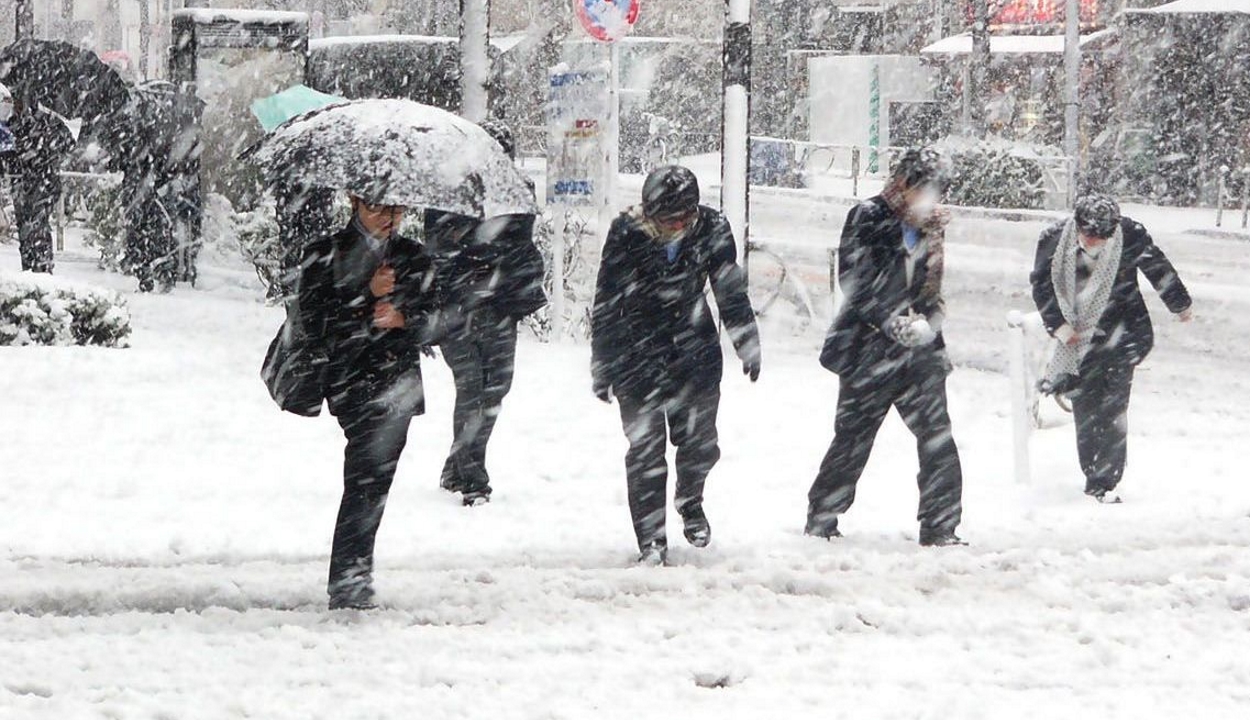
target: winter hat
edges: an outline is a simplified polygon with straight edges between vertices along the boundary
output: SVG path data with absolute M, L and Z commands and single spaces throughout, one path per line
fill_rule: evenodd
M 1121 211 L 1116 201 L 1109 196 L 1097 194 L 1081 197 L 1075 204 L 1075 221 L 1078 228 L 1086 235 L 1101 238 L 1110 238 L 1119 226 L 1121 219 Z
M 480 127 L 488 133 L 503 149 L 509 158 L 516 159 L 516 145 L 513 133 L 510 127 L 501 121 L 493 120 L 486 120 L 481 123 Z
M 665 166 L 652 171 L 645 180 L 642 193 L 642 209 L 646 217 L 654 219 L 664 219 L 687 216 L 697 211 L 700 200 L 700 192 L 697 179 L 693 172 L 687 168 L 679 166 Z
M 896 161 L 892 174 L 892 180 L 902 181 L 906 188 L 914 188 L 931 184 L 944 193 L 949 186 L 953 172 L 950 160 L 934 147 L 907 149 Z

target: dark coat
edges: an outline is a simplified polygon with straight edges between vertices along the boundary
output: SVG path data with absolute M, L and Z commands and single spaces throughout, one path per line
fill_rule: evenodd
M 515 323 L 546 305 L 547 299 L 543 288 L 544 260 L 533 240 L 535 217 L 531 215 L 505 215 L 484 221 L 428 209 L 425 216 L 425 237 L 437 269 L 441 304 L 453 332 L 471 332 L 482 324 Z
M 1189 308 L 1193 301 L 1171 262 L 1157 246 L 1143 225 L 1127 217 L 1122 219 L 1123 249 L 1117 278 L 1089 351 L 1082 363 L 1082 376 L 1092 366 L 1105 366 L 1112 363 L 1140 364 L 1153 349 L 1154 337 L 1152 323 L 1138 284 L 1138 270 L 1145 274 L 1171 312 L 1179 313 Z M 1051 271 L 1053 258 L 1063 234 L 1064 222 L 1047 229 L 1039 239 L 1034 269 L 1030 276 L 1033 298 L 1048 332 L 1053 334 L 1066 323 L 1056 298 Z
M 61 166 L 74 147 L 74 139 L 68 128 L 57 118 L 39 108 L 16 114 L 12 119 L 9 127 L 14 137 L 15 149 L 4 161 L 4 172 L 19 176 L 20 192 L 15 192 L 15 201 L 28 196 L 30 200 L 54 201 L 61 191 L 59 172 Z
M 405 317 L 405 328 L 384 330 L 373 327 L 374 299 L 368 285 L 379 264 L 356 229 L 350 226 L 336 234 L 311 242 L 305 249 L 299 288 L 298 311 L 302 330 L 313 354 L 326 359 L 325 396 L 331 413 L 337 416 L 355 411 L 380 400 L 403 406 L 412 416 L 424 413 L 420 368 L 420 348 L 435 341 L 436 293 L 432 261 L 422 245 L 395 234 L 387 243 L 386 261 L 396 273 L 396 291 L 389 299 Z
M 884 329 L 893 318 L 913 312 L 932 318 L 943 311 L 940 297 L 930 297 L 923 291 L 928 279 L 928 266 L 923 262 L 917 262 L 910 285 L 907 280 L 907 254 L 904 248 L 902 220 L 883 198 L 878 196 L 863 202 L 848 213 L 838 250 L 838 279 L 843 295 L 843 304 L 826 337 L 820 360 L 825 369 L 845 377 L 861 372 L 881 372 L 922 354 L 939 354 L 946 364 L 944 338 L 939 330 L 936 340 L 929 345 L 910 349 L 893 340 Z
M 723 323 L 741 358 L 758 359 L 759 337 L 744 272 L 738 264 L 732 229 L 722 214 L 710 208 L 700 206 L 698 223 L 683 241 L 675 262 L 669 262 L 664 245 L 647 234 L 632 215 L 623 214 L 614 221 L 606 239 L 599 271 L 592 320 L 592 371 L 597 387 L 611 387 L 617 396 L 647 400 L 658 394 L 666 396 L 683 389 L 698 390 L 717 387 L 723 375 L 723 360 L 717 325 L 706 300 L 705 288 L 710 282 Z

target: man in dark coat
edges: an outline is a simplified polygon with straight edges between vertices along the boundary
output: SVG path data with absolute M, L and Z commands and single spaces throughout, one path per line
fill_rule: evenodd
M 946 379 L 951 369 L 942 333 L 945 310 L 941 290 L 946 216 L 936 205 L 947 185 L 946 161 L 934 150 L 910 150 L 900 158 L 884 193 L 862 203 L 849 213 L 839 245 L 838 277 L 844 300 L 822 350 L 821 363 L 840 377 L 835 435 L 810 490 L 806 534 L 823 538 L 839 537 L 838 519 L 853 503 L 856 486 L 870 455 L 877 432 L 891 408 L 895 408 L 917 440 L 920 467 L 919 540 L 925 547 L 963 544 L 954 533 L 961 519 L 962 472 L 947 410 Z
M 395 233 L 405 208 L 372 204 L 353 197 L 353 223 L 337 234 L 311 242 L 306 248 L 298 296 L 298 315 L 312 354 L 325 363 L 325 399 L 345 433 L 344 490 L 333 540 L 328 587 L 331 608 L 372 608 L 372 576 L 374 541 L 412 418 L 425 412 L 420 366 L 420 348 L 434 341 L 436 291 L 432 262 L 422 246 Z
M 51 222 L 62 191 L 60 168 L 75 144 L 69 129 L 57 117 L 16 97 L 14 104 L 14 115 L 8 126 L 15 139 L 16 148 L 8 163 L 8 171 L 14 175 L 12 190 L 22 269 L 37 272 L 51 273 L 54 266 Z
M 667 561 L 666 508 L 667 472 L 666 449 L 669 436 L 677 449 L 675 506 L 683 518 L 685 539 L 698 548 L 708 545 L 712 534 L 703 506 L 704 481 L 720 456 L 716 424 L 724 364 L 716 322 L 706 301 L 705 288 L 710 282 L 723 324 L 752 383 L 759 377 L 761 358 L 760 341 L 743 269 L 739 266 L 731 226 L 721 213 L 699 204 L 699 188 L 694 173 L 680 166 L 655 169 L 645 181 L 641 205 L 626 211 L 613 222 L 603 250 L 592 316 L 592 373 L 594 393 L 605 403 L 616 396 L 629 446 L 626 461 L 629 502 L 642 564 L 661 565 Z
M 1152 324 L 1138 284 L 1138 272 L 1143 273 L 1159 293 L 1169 310 L 1185 323 L 1192 318 L 1191 298 L 1175 269 L 1141 224 L 1121 215 L 1118 205 L 1109 197 L 1092 195 L 1077 201 L 1073 218 L 1047 229 L 1039 240 L 1034 271 L 1031 275 L 1033 298 L 1049 333 L 1059 341 L 1039 388 L 1045 393 L 1066 395 L 1072 402 L 1080 461 L 1086 480 L 1085 493 L 1103 503 L 1120 503 L 1116 488 L 1123 476 L 1127 455 L 1127 413 L 1135 367 L 1145 359 L 1154 345 Z
M 483 220 L 427 209 L 424 232 L 438 270 L 441 305 L 448 330 L 439 347 L 453 374 L 456 390 L 452 445 L 439 482 L 443 489 L 461 494 L 463 504 L 470 507 L 488 502 L 492 491 L 486 465 L 487 446 L 513 379 L 519 321 L 547 304 L 543 288 L 544 262 L 533 240 L 534 215 L 509 215 Z M 511 158 L 515 151 L 510 130 L 496 122 L 482 125 Z

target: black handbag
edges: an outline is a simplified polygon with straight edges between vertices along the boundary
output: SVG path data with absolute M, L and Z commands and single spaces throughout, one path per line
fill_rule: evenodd
M 281 410 L 305 417 L 319 416 L 325 396 L 325 381 L 328 362 L 325 357 L 313 352 L 299 326 L 296 312 L 290 312 L 269 347 L 262 366 L 261 375 L 271 397 Z

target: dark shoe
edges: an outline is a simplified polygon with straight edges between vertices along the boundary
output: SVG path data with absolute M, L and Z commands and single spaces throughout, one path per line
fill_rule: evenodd
M 924 547 L 946 547 L 967 546 L 968 543 L 959 538 L 953 531 L 938 530 L 932 531 L 922 530 L 920 534 L 919 544 Z
M 667 565 L 667 546 L 659 541 L 656 541 L 644 547 L 641 552 L 638 559 L 637 564 L 641 566 L 650 567 L 661 567 Z
M 805 527 L 804 534 L 808 536 L 828 540 L 843 537 L 838 528 L 837 515 L 829 515 L 822 517 L 817 517 L 809 516 Z
M 711 536 L 710 524 L 702 507 L 696 506 L 685 510 L 681 513 L 684 523 L 684 536 L 691 545 L 697 548 L 704 548 L 710 544 Z
M 464 484 L 457 479 L 451 476 L 446 476 L 440 479 L 440 488 L 445 491 L 453 493 L 461 493 L 464 489 Z
M 1092 497 L 1098 502 L 1102 504 L 1121 504 L 1123 501 L 1122 497 L 1114 490 L 1110 490 L 1099 488 L 1097 489 L 1087 490 L 1086 494 Z
M 490 503 L 490 489 L 478 491 L 463 492 L 462 498 L 462 502 L 465 507 L 473 507 Z

